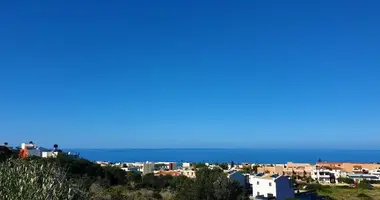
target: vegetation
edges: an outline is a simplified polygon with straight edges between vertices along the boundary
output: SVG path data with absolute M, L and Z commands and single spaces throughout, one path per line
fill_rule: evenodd
M 224 170 L 228 170 L 228 163 L 222 163 L 217 165 L 219 166 L 219 167 Z
M 306 185 L 308 189 L 316 189 L 318 194 L 327 197 L 324 199 L 331 200 L 375 200 L 380 199 L 380 188 L 366 189 L 358 187 L 358 188 L 346 186 L 328 186 L 316 184 L 315 184 Z
M 176 199 L 181 200 L 191 200 L 189 199 L 198 200 L 202 200 L 206 199 L 215 200 L 230 200 L 247 199 L 244 189 L 239 186 L 239 183 L 232 181 L 226 177 L 222 170 L 215 169 L 211 170 L 207 168 L 203 168 L 196 172 L 196 178 L 193 180 L 189 179 L 185 180 L 180 184 L 185 187 L 178 187 Z
M 2 162 L 8 159 L 9 158 L 13 157 L 17 157 L 19 155 L 16 152 L 11 150 L 4 144 L 4 146 L 0 146 L 0 162 Z
M 193 166 L 197 169 L 203 168 L 207 168 L 207 165 L 204 163 L 192 163 L 192 167 Z
M 258 168 L 260 166 L 256 165 L 253 165 L 255 166 L 244 166 L 241 170 L 242 173 L 253 174 L 257 174 Z
M 212 170 L 201 166 L 196 172 L 197 178 L 191 179 L 184 176 L 173 177 L 171 176 L 155 176 L 152 174 L 147 174 L 143 176 L 136 172 L 126 172 L 119 168 L 115 167 L 103 167 L 84 159 L 73 158 L 68 156 L 61 156 L 45 159 L 36 157 L 25 159 L 12 158 L 11 154 L 2 156 L 7 160 L 0 163 L 0 183 L 2 183 L 0 190 L 0 199 L 14 200 L 22 199 L 51 200 L 65 199 L 74 200 L 78 199 L 91 200 L 152 200 L 156 199 L 175 200 L 237 200 L 248 199 L 245 190 L 237 183 L 232 181 L 219 169 Z
M 1 185 L 0 190 L 0 198 L 10 200 L 28 199 L 43 200 L 47 199 L 52 200 L 68 199 L 67 200 L 85 199 L 87 194 L 81 185 L 77 182 L 68 179 L 65 171 L 55 164 L 42 162 L 35 160 L 28 161 L 19 159 L 6 160 L 0 164 L 0 181 Z
M 356 182 L 352 179 L 350 178 L 346 178 L 340 177 L 336 180 L 340 183 L 353 184 Z

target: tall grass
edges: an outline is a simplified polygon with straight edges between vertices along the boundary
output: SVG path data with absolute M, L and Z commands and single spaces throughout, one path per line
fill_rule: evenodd
M 30 160 L 10 159 L 0 164 L 0 200 L 20 200 L 24 199 L 31 200 L 79 200 L 86 199 L 87 196 L 85 191 L 81 189 L 79 184 L 67 178 L 65 170 L 52 163 L 46 162 L 39 160 Z

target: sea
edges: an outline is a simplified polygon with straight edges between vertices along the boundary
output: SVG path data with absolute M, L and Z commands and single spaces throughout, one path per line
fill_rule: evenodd
M 218 163 L 229 162 L 242 163 L 246 162 L 253 163 L 265 163 L 278 164 L 290 162 L 305 163 L 315 163 L 320 160 L 322 161 L 339 162 L 375 162 L 380 163 L 380 150 L 345 150 L 323 149 L 72 149 L 71 151 L 81 154 L 79 156 L 92 161 L 126 162 L 144 162 L 149 161 L 153 162 L 168 161 L 181 163 L 184 162 L 201 162 Z

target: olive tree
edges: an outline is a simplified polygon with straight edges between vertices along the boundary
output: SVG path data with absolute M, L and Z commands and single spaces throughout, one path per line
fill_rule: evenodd
M 87 199 L 87 194 L 78 183 L 67 178 L 65 170 L 50 162 L 44 162 L 40 160 L 10 159 L 0 164 L 0 199 L 15 200 L 23 199 L 44 200 L 59 200 L 64 199 L 71 200 Z

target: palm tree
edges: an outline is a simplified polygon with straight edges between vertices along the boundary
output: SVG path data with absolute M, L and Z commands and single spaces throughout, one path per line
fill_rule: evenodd
M 4 146 L 8 146 L 8 142 L 4 142 Z
M 30 141 L 29 144 L 34 144 L 33 141 Z
M 58 148 L 58 144 L 54 144 L 53 146 L 55 150 L 56 149 Z

